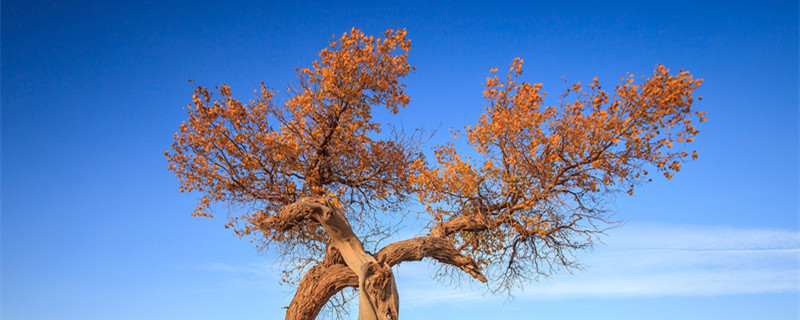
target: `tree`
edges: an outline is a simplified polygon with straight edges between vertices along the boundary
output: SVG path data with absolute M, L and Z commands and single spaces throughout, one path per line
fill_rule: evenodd
M 636 85 L 631 75 L 609 92 L 602 90 L 596 77 L 587 87 L 578 83 L 565 90 L 556 106 L 545 106 L 542 85 L 521 82 L 523 60 L 514 59 L 504 79 L 492 68 L 483 93 L 487 103 L 485 114 L 461 132 L 475 149 L 474 158 L 461 155 L 452 143 L 434 147 L 432 161 L 421 153 L 422 136 L 391 130 L 372 120 L 371 109 L 383 106 L 394 114 L 410 102 L 401 79 L 413 70 L 406 58 L 411 46 L 404 30 L 388 30 L 378 39 L 354 29 L 323 49 L 310 68 L 299 69 L 297 86 L 289 88 L 286 103 L 275 103 L 275 92 L 262 84 L 256 98 L 246 103 L 232 97 L 231 87 L 222 84 L 213 92 L 196 86 L 186 122 L 180 127 L 168 156 L 170 169 L 181 181 L 180 191 L 197 191 L 203 195 L 193 215 L 208 217 L 212 201 L 232 204 L 227 225 L 240 237 L 248 237 L 262 250 L 273 250 L 291 258 L 285 272 L 288 279 L 299 279 L 296 294 L 287 309 L 286 319 L 314 319 L 326 303 L 345 288 L 358 288 L 359 319 L 397 319 L 398 295 L 391 267 L 400 263 L 430 258 L 445 266 L 440 275 L 465 274 L 481 282 L 491 281 L 493 290 L 506 289 L 542 275 L 575 266 L 573 251 L 591 246 L 597 235 L 613 225 L 602 202 L 622 190 L 632 195 L 634 187 L 648 180 L 649 169 L 671 178 L 685 160 L 698 157 L 683 150 L 699 132 L 692 123 L 705 121 L 704 113 L 692 109 L 694 91 L 702 83 L 685 71 L 674 74 L 660 64 L 649 78 Z M 367 236 L 386 233 L 386 215 L 407 213 L 411 207 L 425 207 L 422 217 L 430 220 L 425 235 L 388 244 L 373 254 L 363 249 Z

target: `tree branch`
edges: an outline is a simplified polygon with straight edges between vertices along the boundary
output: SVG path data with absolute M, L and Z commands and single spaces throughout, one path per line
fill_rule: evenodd
M 359 287 L 358 275 L 345 265 L 343 259 L 338 251 L 329 249 L 325 259 L 306 273 L 301 280 L 297 289 L 296 294 L 287 310 L 286 320 L 312 320 L 316 318 L 322 308 L 330 299 L 336 293 L 347 287 Z M 374 255 L 379 263 L 393 266 L 405 261 L 419 261 L 425 258 L 432 258 L 440 262 L 457 267 L 482 282 L 487 281 L 476 262 L 472 258 L 460 254 L 448 239 L 424 236 L 396 242 L 388 245 Z
M 358 287 L 358 276 L 345 264 L 338 252 L 333 255 L 330 246 L 325 259 L 317 265 L 313 267 L 304 275 L 299 284 L 294 297 L 287 309 L 286 320 L 312 320 L 316 318 L 324 305 L 330 300 L 333 295 L 347 287 Z
M 457 267 L 469 274 L 476 279 L 482 282 L 488 281 L 481 272 L 480 268 L 472 258 L 460 254 L 448 239 L 424 236 L 396 242 L 388 245 L 382 249 L 375 255 L 378 261 L 388 263 L 391 267 L 405 261 L 419 261 L 425 258 L 432 258 L 442 263 Z

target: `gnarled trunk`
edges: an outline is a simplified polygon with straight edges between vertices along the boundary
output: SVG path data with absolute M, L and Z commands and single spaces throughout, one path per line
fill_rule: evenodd
M 356 275 L 357 283 L 359 290 L 359 320 L 396 320 L 398 316 L 399 303 L 397 289 L 391 267 L 387 264 L 379 261 L 363 249 L 362 243 L 354 233 L 344 214 L 322 200 L 314 199 L 304 199 L 297 203 L 302 211 L 306 211 L 322 225 L 331 240 L 330 246 L 337 250 L 348 269 Z M 316 316 L 321 308 L 320 304 L 308 300 L 324 299 L 323 305 L 334 294 L 348 285 L 352 284 L 352 276 L 343 272 L 340 264 L 329 263 L 315 266 L 301 282 L 301 287 L 305 281 L 306 288 L 301 292 L 300 288 L 287 313 L 287 319 L 292 319 L 297 316 Z M 300 293 L 310 294 L 295 303 Z M 313 315 L 297 308 L 312 308 Z M 322 285 L 322 290 L 313 290 L 317 285 Z M 309 283 L 320 281 L 323 283 Z
M 345 216 L 323 200 L 306 198 L 290 206 L 285 214 L 295 214 L 314 218 L 321 224 L 331 239 L 325 259 L 306 273 L 301 280 L 294 298 L 287 309 L 286 320 L 314 320 L 322 308 L 334 294 L 347 287 L 359 287 L 359 320 L 393 320 L 398 318 L 399 297 L 391 267 L 403 261 L 418 261 L 427 257 L 435 259 L 440 262 L 458 267 L 480 281 L 485 282 L 486 278 L 481 274 L 479 267 L 472 258 L 460 254 L 444 236 L 424 236 L 396 242 L 386 246 L 373 256 L 364 251 L 362 243 L 353 232 Z

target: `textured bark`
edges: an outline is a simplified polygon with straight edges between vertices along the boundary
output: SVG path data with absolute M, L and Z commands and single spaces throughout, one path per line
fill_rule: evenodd
M 379 261 L 364 250 L 361 242 L 355 234 L 345 216 L 332 205 L 321 199 L 313 198 L 304 198 L 283 210 L 277 216 L 290 217 L 312 217 L 322 225 L 331 241 L 330 246 L 339 253 L 346 266 L 356 277 L 359 290 L 359 320 L 395 320 L 398 316 L 399 303 L 397 290 L 391 268 L 388 264 Z M 302 279 L 297 293 L 287 314 L 287 319 L 313 319 L 332 295 L 351 284 L 352 276 L 342 271 L 341 265 L 324 261 L 313 269 Z M 325 260 L 329 260 L 331 250 L 329 250 Z M 335 276 L 328 279 L 329 272 Z
M 311 320 L 316 318 L 324 305 L 330 300 L 333 295 L 345 288 L 358 286 L 358 276 L 347 266 L 343 264 L 327 264 L 323 263 L 314 267 L 305 274 L 300 282 L 295 295 L 288 308 L 286 315 L 286 319 L 304 319 Z
M 347 287 L 358 287 L 359 283 L 357 274 L 346 266 L 337 251 L 329 249 L 325 260 L 305 274 L 298 286 L 296 294 L 288 308 L 286 318 L 288 320 L 312 320 L 316 318 L 322 308 L 334 294 Z M 481 282 L 486 282 L 486 278 L 481 274 L 479 266 L 469 257 L 461 255 L 448 240 L 440 238 L 424 237 L 418 237 L 396 242 L 386 246 L 374 255 L 378 262 L 393 266 L 406 261 L 418 261 L 424 258 L 432 258 L 440 262 L 460 268 Z
M 481 273 L 480 268 L 472 258 L 460 254 L 448 239 L 424 236 L 396 242 L 386 246 L 373 256 L 367 255 L 358 274 L 345 264 L 345 256 L 341 254 L 342 244 L 336 245 L 335 240 L 326 252 L 326 258 L 304 275 L 299 285 L 295 296 L 288 308 L 286 316 L 286 320 L 314 320 L 322 308 L 334 294 L 347 287 L 359 287 L 359 318 L 365 313 L 383 319 L 397 316 L 397 300 L 398 296 L 391 271 L 391 267 L 405 261 L 418 261 L 424 258 L 432 258 L 442 263 L 458 267 L 483 283 L 487 280 Z M 328 219 L 321 213 L 321 223 L 339 236 L 349 237 L 340 227 L 347 221 L 330 213 Z M 354 251 L 350 244 L 344 244 L 344 248 Z M 383 302 L 377 304 L 373 301 Z M 362 310 L 365 306 L 367 310 Z
M 347 287 L 359 287 L 359 320 L 374 319 L 397 319 L 399 303 L 397 289 L 391 267 L 405 261 L 418 261 L 424 258 L 432 258 L 439 262 L 457 267 L 481 282 L 487 281 L 476 262 L 471 258 L 460 253 L 446 237 L 449 233 L 450 227 L 463 227 L 467 225 L 480 228 L 486 226 L 486 222 L 478 222 L 474 220 L 461 220 L 442 228 L 434 228 L 429 236 L 422 236 L 396 242 L 388 245 L 373 256 L 364 251 L 362 244 L 353 232 L 345 216 L 331 205 L 321 200 L 306 198 L 284 209 L 278 215 L 286 220 L 293 221 L 302 217 L 311 217 L 321 224 L 331 239 L 325 259 L 306 273 L 301 280 L 286 315 L 286 320 L 314 320 L 322 308 L 334 294 Z
M 478 232 L 487 230 L 497 226 L 506 220 L 506 216 L 502 215 L 488 219 L 483 219 L 472 216 L 460 216 L 448 221 L 438 223 L 432 228 L 430 233 L 432 237 L 440 238 L 444 238 L 454 233 L 454 232 L 465 231 Z
M 396 242 L 389 245 L 379 251 L 376 255 L 377 259 L 392 266 L 405 261 L 418 261 L 424 258 L 432 258 L 442 263 L 457 267 L 469 274 L 476 279 L 482 282 L 488 281 L 481 272 L 480 268 L 472 258 L 462 255 L 457 251 L 448 239 L 424 236 Z

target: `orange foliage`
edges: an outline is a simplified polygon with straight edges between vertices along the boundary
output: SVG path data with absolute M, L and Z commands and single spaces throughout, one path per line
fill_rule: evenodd
M 373 106 L 382 106 L 395 113 L 410 102 L 399 79 L 412 70 L 406 59 L 411 45 L 404 30 L 387 31 L 382 38 L 374 38 L 354 29 L 321 51 L 312 67 L 299 70 L 299 86 L 289 89 L 289 100 L 281 105 L 274 102 L 275 92 L 262 85 L 257 100 L 246 103 L 232 97 L 231 87 L 220 85 L 215 92 L 220 98 L 212 100 L 213 93 L 204 87 L 196 87 L 192 103 L 187 106 L 189 117 L 176 134 L 172 152 L 166 152 L 171 169 L 182 182 L 181 191 L 198 191 L 205 194 L 193 214 L 197 216 L 210 216 L 207 210 L 211 201 L 228 201 L 233 203 L 252 204 L 258 211 L 231 218 L 229 224 L 242 237 L 260 228 L 269 240 L 290 240 L 294 238 L 322 239 L 314 224 L 279 232 L 265 228 L 265 221 L 283 207 L 305 196 L 326 196 L 344 204 L 386 202 L 390 204 L 402 200 L 409 191 L 409 168 L 417 153 L 410 141 L 398 135 L 388 135 L 389 139 L 374 139 L 382 127 L 370 117 Z
M 565 251 L 590 245 L 592 235 L 603 231 L 602 223 L 608 218 L 602 208 L 603 195 L 619 190 L 632 194 L 636 185 L 649 180 L 647 170 L 657 171 L 670 179 L 684 161 L 698 156 L 683 149 L 699 133 L 694 124 L 705 121 L 705 113 L 692 109 L 694 91 L 702 83 L 684 70 L 672 75 L 666 67 L 659 65 L 650 77 L 637 85 L 631 75 L 611 91 L 604 91 L 596 78 L 586 86 L 576 83 L 561 95 L 558 106 L 545 106 L 542 85 L 521 82 L 523 60 L 515 59 L 502 81 L 494 68 L 483 93 L 488 105 L 476 124 L 466 127 L 466 137 L 480 157 L 468 160 L 451 144 L 435 147 L 435 162 L 429 163 L 418 151 L 419 141 L 385 133 L 371 118 L 372 107 L 381 106 L 395 113 L 410 102 L 400 79 L 413 69 L 406 60 L 410 45 L 405 30 L 390 30 L 378 39 L 354 29 L 323 49 L 311 67 L 298 70 L 299 84 L 289 90 L 286 103 L 274 103 L 275 92 L 262 85 L 257 99 L 246 103 L 232 97 L 230 86 L 220 85 L 214 93 L 198 86 L 187 109 L 189 117 L 176 134 L 172 152 L 167 152 L 171 169 L 182 182 L 181 191 L 200 191 L 203 195 L 194 214 L 207 217 L 210 202 L 222 201 L 248 205 L 241 216 L 231 217 L 228 224 L 240 237 L 260 230 L 266 241 L 281 241 L 291 246 L 310 242 L 325 243 L 326 235 L 315 220 L 287 221 L 275 217 L 281 209 L 305 196 L 325 198 L 354 214 L 398 207 L 410 195 L 416 195 L 432 216 L 431 236 L 446 236 L 456 244 L 458 250 L 485 264 L 507 261 L 500 277 L 514 276 L 529 266 L 541 273 L 540 262 L 552 259 L 565 266 L 570 266 Z M 316 253 L 325 251 L 316 245 Z
M 414 179 L 418 194 L 436 221 L 453 221 L 460 217 L 476 216 L 476 221 L 494 221 L 476 232 L 453 234 L 454 238 L 488 261 L 497 260 L 497 255 L 507 250 L 515 253 L 517 243 L 533 236 L 543 239 L 558 232 L 598 232 L 593 222 L 606 219 L 599 205 L 601 195 L 622 188 L 632 195 L 634 187 L 648 175 L 647 166 L 651 165 L 669 179 L 681 168 L 681 163 L 690 155 L 681 148 L 699 133 L 692 123 L 705 121 L 705 113 L 692 110 L 693 92 L 702 83 L 684 70 L 673 76 L 666 67 L 659 65 L 651 76 L 638 86 L 631 75 L 611 92 L 603 91 L 596 77 L 586 88 L 578 82 L 561 95 L 559 106 L 543 106 L 542 85 L 519 82 L 523 61 L 518 58 L 513 61 L 503 82 L 498 78 L 496 69 L 490 70 L 494 75 L 487 79 L 484 96 L 489 105 L 476 124 L 466 127 L 468 141 L 482 157 L 481 161 L 465 162 L 451 145 L 437 147 L 436 164 L 432 169 L 420 159 L 414 167 L 419 173 Z M 581 225 L 577 222 L 586 219 L 587 224 Z M 693 151 L 691 157 L 696 159 L 697 153 Z

